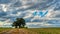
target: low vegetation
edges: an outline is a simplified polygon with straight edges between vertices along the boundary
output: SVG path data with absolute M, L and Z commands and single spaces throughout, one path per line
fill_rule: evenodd
M 22 29 L 25 31 L 26 30 L 28 32 L 38 34 L 60 34 L 60 28 L 26 28 L 28 29 L 24 28 L 25 29 L 21 28 Z M 11 30 L 13 28 L 0 28 L 0 32 L 1 32 L 5 30 Z M 14 29 L 16 29 L 15 27 Z
M 60 34 L 60 28 L 32 28 L 27 30 L 34 32 L 38 34 Z
M 0 28 L 0 32 L 10 30 L 13 28 Z

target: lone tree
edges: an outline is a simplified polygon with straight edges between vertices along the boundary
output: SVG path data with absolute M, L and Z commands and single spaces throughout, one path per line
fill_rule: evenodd
M 16 21 L 13 22 L 12 26 L 15 26 L 15 28 L 20 27 L 18 28 L 23 28 L 26 24 L 24 19 L 22 18 L 17 18 Z

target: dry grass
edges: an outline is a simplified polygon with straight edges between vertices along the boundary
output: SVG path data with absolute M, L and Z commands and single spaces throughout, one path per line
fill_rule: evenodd
M 60 28 L 32 28 L 27 30 L 34 32 L 38 34 L 60 34 Z
M 23 31 L 26 33 L 31 34 L 60 34 L 60 28 L 29 28 L 27 29 L 23 28 L 22 30 L 22 27 L 20 32 Z M 8 30 L 12 30 L 12 28 L 0 28 L 0 32 Z M 13 28 L 13 30 L 14 30 L 14 29 Z M 17 29 L 16 28 L 16 30 L 17 30 Z
M 10 30 L 13 28 L 0 28 L 0 32 Z

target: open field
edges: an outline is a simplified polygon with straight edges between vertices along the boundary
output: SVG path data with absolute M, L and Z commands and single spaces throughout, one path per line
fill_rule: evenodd
M 60 34 L 60 28 L 31 28 L 25 29 L 27 28 L 22 28 L 18 29 L 20 28 L 14 29 L 16 28 L 12 29 L 14 28 L 0 28 L 0 34 Z M 4 31 L 6 32 L 3 32 Z
M 10 30 L 13 28 L 0 28 L 0 32 Z
M 35 32 L 39 34 L 60 34 L 60 28 L 38 28 L 34 29 L 35 28 L 31 29 L 27 29 L 33 32 Z

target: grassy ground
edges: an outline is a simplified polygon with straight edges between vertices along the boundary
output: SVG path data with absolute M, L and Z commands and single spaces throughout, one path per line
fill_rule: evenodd
M 60 34 L 60 28 L 27 28 L 29 29 L 24 29 L 22 30 L 26 30 L 32 33 L 35 32 L 33 33 L 40 34 Z M 13 28 L 0 28 L 0 32 L 4 31 L 5 30 L 11 30 Z
M 10 30 L 13 28 L 0 28 L 0 32 Z
M 30 29 L 27 29 L 33 32 L 36 32 L 38 34 L 60 34 L 60 28 L 34 28 Z

